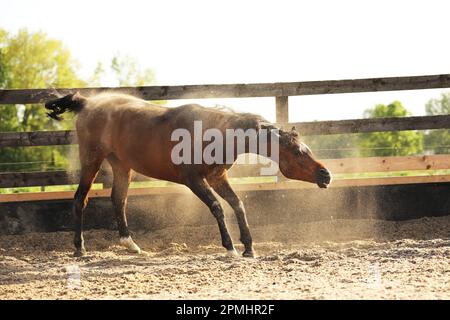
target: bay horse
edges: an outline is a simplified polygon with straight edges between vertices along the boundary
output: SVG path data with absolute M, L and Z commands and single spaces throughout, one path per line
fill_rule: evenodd
M 146 101 L 131 95 L 107 92 L 85 97 L 77 92 L 47 102 L 44 107 L 50 111 L 48 115 L 57 120 L 61 120 L 60 114 L 69 111 L 77 113 L 76 128 L 79 146 L 79 157 L 81 168 L 79 185 L 75 194 L 73 203 L 75 256 L 82 256 L 86 253 L 83 237 L 83 213 L 88 201 L 88 193 L 105 158 L 110 164 L 113 172 L 113 183 L 111 196 L 117 221 L 121 245 L 133 252 L 140 253 L 140 249 L 130 236 L 127 223 L 126 212 L 127 194 L 131 177 L 131 170 L 153 178 L 169 181 L 185 185 L 207 206 L 217 221 L 222 242 L 229 255 L 237 255 L 224 219 L 224 211 L 213 190 L 221 197 L 228 202 L 234 211 L 240 231 L 240 239 L 245 248 L 243 257 L 254 257 L 252 240 L 243 203 L 230 186 L 227 176 L 227 171 L 234 163 L 190 164 L 175 164 L 171 158 L 171 152 L 176 142 L 171 139 L 172 132 L 181 127 L 193 133 L 193 121 L 202 121 L 204 128 L 214 128 L 224 131 L 228 128 L 246 129 L 278 129 L 261 117 L 253 114 L 230 112 L 213 108 L 206 108 L 196 104 L 189 104 L 174 108 L 151 104 Z M 320 161 L 315 160 L 309 148 L 299 140 L 296 131 L 285 131 L 280 129 L 278 133 L 279 141 L 279 150 L 278 163 L 281 173 L 288 178 L 315 183 L 320 187 L 325 188 L 331 183 L 331 174 Z M 246 154 L 247 150 L 233 150 L 233 162 L 241 152 Z

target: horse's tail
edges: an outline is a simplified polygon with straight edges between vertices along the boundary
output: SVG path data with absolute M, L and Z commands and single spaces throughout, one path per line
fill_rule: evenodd
M 77 93 L 67 95 L 63 97 L 57 99 L 51 100 L 45 103 L 45 108 L 52 111 L 47 113 L 48 116 L 59 121 L 64 119 L 59 115 L 64 113 L 67 111 L 71 112 L 78 113 L 84 108 L 87 103 L 87 98 L 86 98 L 77 92 Z

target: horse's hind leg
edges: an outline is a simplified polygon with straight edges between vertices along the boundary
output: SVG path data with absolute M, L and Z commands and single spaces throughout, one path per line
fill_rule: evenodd
M 74 222 L 74 239 L 75 251 L 74 256 L 83 256 L 86 251 L 84 246 L 83 231 L 83 219 L 84 211 L 88 202 L 88 193 L 91 188 L 93 182 L 99 170 L 101 163 L 103 159 L 98 158 L 93 161 L 86 162 L 82 160 L 81 165 L 80 180 L 79 185 L 75 194 L 73 206 Z
M 115 155 L 111 154 L 106 158 L 112 167 L 114 176 L 111 196 L 117 221 L 118 228 L 120 239 L 120 244 L 132 252 L 139 253 L 141 252 L 140 248 L 134 243 L 129 233 L 126 215 L 127 194 L 131 177 L 130 169 L 125 167 Z
M 255 255 L 253 248 L 252 242 L 252 238 L 247 221 L 245 209 L 243 203 L 231 187 L 225 175 L 219 178 L 208 180 L 215 191 L 224 199 L 230 204 L 235 213 L 240 231 L 240 240 L 244 245 L 245 249 L 243 255 L 245 257 L 254 257 Z
M 238 255 L 235 249 L 230 236 L 225 222 L 223 209 L 220 203 L 216 197 L 213 193 L 211 188 L 208 184 L 204 178 L 197 177 L 190 180 L 186 184 L 197 196 L 201 200 L 207 205 L 212 213 L 216 219 L 218 224 L 221 236 L 222 241 L 222 245 L 227 249 L 228 255 L 233 256 Z

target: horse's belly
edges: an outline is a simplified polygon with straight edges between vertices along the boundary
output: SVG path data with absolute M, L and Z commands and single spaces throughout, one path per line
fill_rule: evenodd
M 148 141 L 145 143 L 138 143 L 122 148 L 116 152 L 119 159 L 125 163 L 128 167 L 137 172 L 146 176 L 158 179 L 175 182 L 179 182 L 179 174 L 172 162 L 170 156 L 170 152 L 162 142 L 157 144 L 153 142 Z
M 177 172 L 168 166 L 164 166 L 160 164 L 150 163 L 146 163 L 134 162 L 130 168 L 135 171 L 146 176 L 157 179 L 170 181 L 175 182 L 180 182 L 180 180 Z

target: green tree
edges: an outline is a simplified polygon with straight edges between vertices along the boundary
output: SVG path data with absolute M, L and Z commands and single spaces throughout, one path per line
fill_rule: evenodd
M 394 131 L 390 132 L 362 133 L 358 135 L 358 142 L 360 150 L 360 154 L 363 156 L 400 156 L 417 154 L 423 152 L 423 136 L 420 132 L 412 131 Z M 398 101 L 395 101 L 388 105 L 380 104 L 371 109 L 366 110 L 364 113 L 365 118 L 401 117 L 403 117 L 410 115 L 409 111 Z
M 7 34 L 3 29 L 0 29 L 0 88 L 4 88 L 6 84 L 6 75 L 7 71 L 6 69 L 6 65 L 4 62 L 5 58 L 4 57 L 5 53 L 4 52 L 5 50 L 3 46 L 1 46 L 5 41 L 4 39 L 6 38 Z
M 88 80 L 88 85 L 90 86 L 99 87 L 104 86 L 103 80 L 109 80 L 114 79 L 116 83 L 113 85 L 122 87 L 131 86 L 141 86 L 150 85 L 155 83 L 155 76 L 153 70 L 146 68 L 142 68 L 139 64 L 136 59 L 128 55 L 117 54 L 111 59 L 110 69 L 105 69 L 104 65 L 99 61 L 92 75 Z
M 438 130 L 432 130 L 428 131 L 425 135 L 425 145 L 427 150 L 431 150 L 435 154 L 445 154 L 450 152 L 450 129 L 440 129 Z M 434 115 L 446 115 L 450 114 L 450 93 L 442 93 L 440 99 L 432 99 L 425 105 L 426 114 L 431 116 Z
M 101 87 L 102 85 L 103 79 L 113 79 L 116 81 L 115 85 L 123 87 L 146 86 L 154 84 L 157 81 L 153 70 L 148 68 L 142 68 L 139 64 L 136 59 L 128 55 L 117 54 L 111 59 L 110 69 L 105 69 L 102 63 L 98 62 L 93 74 L 88 81 L 88 86 Z M 153 101 L 151 103 L 164 105 L 167 101 L 161 100 Z
M 154 72 L 150 69 L 141 69 L 138 63 L 135 59 L 130 56 L 126 55 L 116 54 L 113 58 L 111 62 L 111 69 L 115 75 L 119 86 L 141 86 L 153 84 L 155 80 Z
M 100 62 L 98 62 L 96 67 L 93 73 L 87 82 L 88 85 L 94 87 L 101 87 L 102 85 L 102 79 L 101 79 L 105 72 L 105 70 L 102 63 Z
M 70 53 L 60 41 L 49 39 L 44 32 L 31 33 L 24 29 L 13 35 L 4 30 L 0 29 L 0 82 L 1 88 L 17 89 L 57 87 L 74 87 L 83 86 L 84 82 L 76 75 L 77 64 L 72 58 Z M 0 131 L 27 131 L 50 130 L 68 128 L 73 125 L 70 121 L 59 123 L 48 118 L 42 104 L 30 104 L 25 106 L 21 105 L 0 105 Z M 0 155 L 0 171 L 16 171 L 21 168 L 16 165 L 20 162 L 48 163 L 52 166 L 55 161 L 64 161 L 62 154 L 63 147 L 56 148 L 52 147 L 23 147 L 21 148 L 9 148 L 3 149 Z M 32 170 L 43 170 L 45 166 L 38 166 L 26 167 Z

